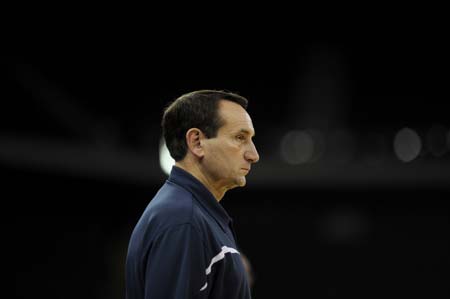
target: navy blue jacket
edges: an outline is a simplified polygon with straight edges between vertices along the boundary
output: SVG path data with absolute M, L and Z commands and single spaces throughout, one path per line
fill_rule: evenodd
M 189 173 L 180 168 L 174 166 L 168 179 L 148 205 L 133 231 L 129 244 L 126 262 L 126 299 L 214 298 L 219 299 L 251 298 L 247 277 L 240 254 L 237 249 L 231 218 L 204 185 Z

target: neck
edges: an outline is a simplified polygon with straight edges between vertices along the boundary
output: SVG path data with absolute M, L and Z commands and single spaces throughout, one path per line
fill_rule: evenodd
M 188 172 L 201 182 L 213 195 L 218 202 L 222 199 L 226 191 L 226 189 L 222 187 L 222 188 L 213 182 L 205 173 L 200 166 L 196 163 L 191 163 L 188 159 L 184 159 L 186 160 L 176 162 L 174 165 Z

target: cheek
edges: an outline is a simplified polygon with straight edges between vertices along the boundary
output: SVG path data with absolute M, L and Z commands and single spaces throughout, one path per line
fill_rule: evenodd
M 211 166 L 220 168 L 224 168 L 227 164 L 227 162 L 229 159 L 226 154 L 224 150 L 224 149 L 219 146 L 215 147 L 210 148 L 205 156 L 207 163 Z
M 234 165 L 239 162 L 240 157 L 243 156 L 241 148 L 237 145 L 232 142 L 226 142 L 222 143 L 215 144 L 207 148 L 207 152 L 206 157 L 210 164 L 219 164 L 223 168 L 233 168 L 233 164 Z

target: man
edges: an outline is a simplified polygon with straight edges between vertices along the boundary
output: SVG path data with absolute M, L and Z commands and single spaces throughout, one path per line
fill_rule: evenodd
M 237 245 L 231 219 L 219 203 L 227 190 L 246 184 L 246 177 L 252 165 L 260 159 L 252 139 L 255 133 L 251 119 L 246 111 L 247 101 L 244 97 L 229 92 L 210 90 L 200 90 L 183 95 L 168 106 L 163 115 L 162 124 L 163 133 L 167 147 L 175 162 L 168 179 L 148 205 L 133 231 L 129 245 L 126 263 L 126 294 L 128 299 L 213 298 L 233 299 L 238 298 L 251 298 L 247 275 Z

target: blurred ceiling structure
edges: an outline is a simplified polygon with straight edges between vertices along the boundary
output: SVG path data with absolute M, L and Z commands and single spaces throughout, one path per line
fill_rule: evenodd
M 319 40 L 300 43 L 278 41 L 273 44 L 260 43 L 239 47 L 151 42 L 147 45 L 130 44 L 128 48 L 118 48 L 112 43 L 87 44 L 66 42 L 44 50 L 2 57 L 2 101 L 0 135 L 0 164 L 9 167 L 104 178 L 142 184 L 162 181 L 165 177 L 159 166 L 160 120 L 164 106 L 183 93 L 197 89 L 224 89 L 236 92 L 249 99 L 249 111 L 256 129 L 255 142 L 262 158 L 248 177 L 254 186 L 332 186 L 403 185 L 448 187 L 450 183 L 450 140 L 449 93 L 446 87 L 448 75 L 441 72 L 448 64 L 448 54 L 439 42 L 432 40 L 398 40 L 394 38 L 364 41 L 343 41 Z

